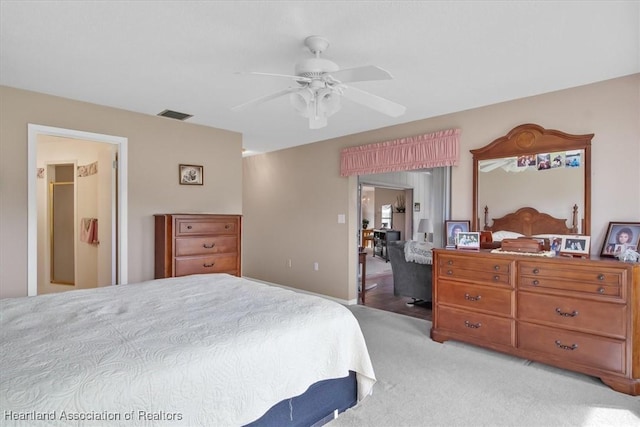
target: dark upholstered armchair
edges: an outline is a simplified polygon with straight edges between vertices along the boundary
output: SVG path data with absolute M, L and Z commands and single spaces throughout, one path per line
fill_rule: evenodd
M 388 243 L 387 247 L 389 259 L 391 264 L 394 284 L 394 295 L 413 298 L 416 302 L 421 301 L 428 302 L 432 302 L 432 265 L 412 262 L 407 262 L 405 258 L 404 249 L 405 241 L 394 241 Z

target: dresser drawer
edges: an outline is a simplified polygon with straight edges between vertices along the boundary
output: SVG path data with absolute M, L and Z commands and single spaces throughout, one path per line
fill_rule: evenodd
M 521 261 L 519 265 L 519 283 L 523 286 L 531 286 L 539 288 L 545 288 L 599 295 L 623 297 L 623 289 L 622 285 L 626 279 L 626 270 L 607 267 L 599 267 L 575 265 L 568 269 L 566 265 L 558 264 L 543 264 L 532 261 Z
M 512 286 L 511 274 L 512 266 L 512 261 L 501 259 L 491 259 L 472 256 L 466 257 L 453 254 L 447 254 L 439 256 L 437 270 L 439 276 L 444 279 L 445 278 L 469 281 L 476 283 L 480 283 L 503 286 Z
M 624 339 L 626 335 L 626 327 L 627 309 L 625 305 L 573 298 L 521 292 L 518 296 L 518 318 L 525 321 L 545 323 L 549 326 L 567 328 L 595 334 L 600 334 Z
M 505 286 L 512 287 L 510 274 L 499 273 L 491 271 L 472 270 L 456 267 L 439 265 L 438 268 L 438 274 L 442 279 L 446 279 L 470 281 L 476 283 L 481 283 L 491 285 Z
M 216 273 L 227 272 L 235 273 L 237 268 L 237 255 L 215 255 L 213 256 L 187 257 L 175 258 L 175 276 L 182 276 L 196 274 Z
M 568 280 L 561 280 L 551 277 L 521 276 L 519 279 L 519 288 L 546 289 L 552 289 L 560 291 L 576 292 L 594 296 L 614 297 L 619 299 L 623 297 L 623 288 L 619 286 L 610 286 L 589 282 L 583 282 Z
M 512 315 L 512 299 L 513 291 L 508 289 L 484 286 L 476 286 L 469 284 L 454 283 L 446 281 L 441 281 L 437 292 L 438 303 L 449 304 L 482 311 L 487 311 L 509 316 Z
M 443 267 L 458 268 L 474 270 L 489 271 L 497 273 L 503 273 L 507 274 L 511 272 L 513 263 L 511 260 L 497 258 L 487 258 L 471 256 L 461 256 L 454 253 L 452 254 L 439 255 L 439 264 Z
M 224 253 L 236 253 L 238 241 L 236 236 L 212 236 L 210 237 L 199 237 L 179 238 L 175 239 L 175 255 L 178 256 L 204 255 Z
M 175 233 L 176 237 L 181 236 L 186 236 L 208 234 L 233 234 L 237 233 L 238 225 L 238 221 L 232 218 L 226 219 L 186 219 L 176 218 Z
M 511 346 L 513 345 L 512 340 L 514 324 L 514 320 L 474 312 L 464 311 L 438 305 L 438 328 L 441 330 L 447 330 L 459 334 L 463 334 L 474 339 L 497 344 Z
M 524 350 L 552 356 L 565 362 L 570 362 L 590 367 L 625 374 L 625 341 L 608 338 L 576 332 L 573 332 L 525 323 L 518 323 L 518 348 Z
M 572 280 L 584 282 L 588 282 L 611 286 L 620 286 L 624 281 L 625 270 L 608 267 L 602 267 L 596 268 L 592 265 L 588 266 L 574 265 L 568 268 L 566 264 L 543 264 L 532 261 L 521 261 L 519 264 L 519 271 L 521 275 L 531 275 L 539 277 L 547 276 L 548 277 L 553 277 L 559 280 Z

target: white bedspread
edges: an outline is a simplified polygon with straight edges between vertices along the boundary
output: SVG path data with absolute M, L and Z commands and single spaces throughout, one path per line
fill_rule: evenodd
M 168 425 L 235 426 L 254 421 L 280 400 L 301 394 L 312 384 L 320 380 L 347 376 L 349 369 L 357 373 L 359 400 L 369 394 L 376 379 L 359 324 L 348 309 L 332 301 L 227 275 L 198 275 L 58 294 L 0 300 L 0 413 L 3 425 Z M 54 418 L 48 422 L 34 423 L 32 419 Z M 29 418 L 21 424 L 18 418 Z

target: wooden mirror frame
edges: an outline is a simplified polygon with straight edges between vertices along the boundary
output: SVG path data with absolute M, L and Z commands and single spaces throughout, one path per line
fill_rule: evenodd
M 538 153 L 577 150 L 584 150 L 583 166 L 584 172 L 584 205 L 582 214 L 581 234 L 590 235 L 591 171 L 591 140 L 595 134 L 573 135 L 551 129 L 547 129 L 535 124 L 524 124 L 513 128 L 510 132 L 481 148 L 470 150 L 473 156 L 473 204 L 472 229 L 480 232 L 478 197 L 478 186 L 479 162 L 483 160 L 526 155 L 534 155 Z

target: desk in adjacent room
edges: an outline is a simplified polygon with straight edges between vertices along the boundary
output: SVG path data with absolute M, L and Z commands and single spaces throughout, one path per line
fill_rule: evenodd
M 400 230 L 382 229 L 373 229 L 374 235 L 374 245 L 373 256 L 379 255 L 380 257 L 385 259 L 387 262 L 389 261 L 387 249 L 387 242 L 400 240 Z
M 363 250 L 362 252 L 359 252 L 359 264 L 361 267 L 361 277 L 360 290 L 359 294 L 363 305 L 365 304 L 365 293 L 366 289 L 365 285 L 366 279 L 366 257 L 367 253 Z

